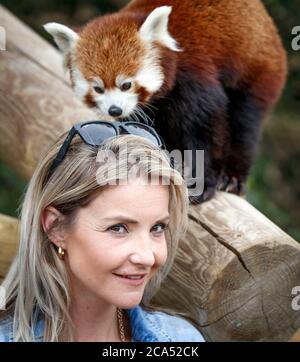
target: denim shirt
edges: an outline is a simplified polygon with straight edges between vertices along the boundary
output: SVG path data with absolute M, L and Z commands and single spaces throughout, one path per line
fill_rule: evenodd
M 198 330 L 187 320 L 180 316 L 172 316 L 166 313 L 158 311 L 145 311 L 139 304 L 137 306 L 131 309 L 125 309 L 129 316 L 131 324 L 131 342 L 205 342 L 204 338 Z M 13 317 L 8 317 L 0 321 L 0 342 L 13 342 Z M 40 317 L 34 329 L 34 341 L 39 342 L 43 342 L 44 319 Z

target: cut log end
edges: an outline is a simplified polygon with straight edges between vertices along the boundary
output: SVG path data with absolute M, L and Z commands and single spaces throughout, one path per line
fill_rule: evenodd
M 214 200 L 199 206 L 192 207 L 190 211 L 190 227 L 184 239 L 180 244 L 180 249 L 170 274 L 166 278 L 161 289 L 152 301 L 158 305 L 172 306 L 179 312 L 188 311 L 188 318 L 195 323 L 208 340 L 215 341 L 288 341 L 300 325 L 300 316 L 291 306 L 292 290 L 300 281 L 300 245 L 293 240 L 244 200 L 231 194 L 219 193 Z M 251 234 L 243 232 L 254 225 L 256 230 Z M 255 241 L 252 234 L 256 235 Z M 214 209 L 214 215 L 210 214 Z

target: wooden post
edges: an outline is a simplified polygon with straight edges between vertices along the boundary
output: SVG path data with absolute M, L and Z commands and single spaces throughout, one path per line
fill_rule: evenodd
M 7 216 L 0 213 L 0 282 L 2 278 L 3 279 L 6 273 L 17 250 L 18 245 L 19 225 L 18 220 L 12 217 Z
M 0 6 L 0 25 L 5 29 L 7 37 L 6 51 L 0 51 L 0 110 L 0 158 L 21 176 L 28 180 L 31 176 L 41 151 L 55 141 L 58 136 L 70 128 L 72 124 L 87 119 L 97 119 L 96 115 L 76 99 L 62 70 L 62 60 L 58 51 L 16 18 L 4 8 Z
M 300 326 L 300 313 L 293 311 L 291 304 L 293 287 L 300 284 L 300 245 L 242 198 L 219 191 L 214 199 L 201 205 L 190 207 L 189 216 L 190 225 L 185 238 L 181 241 L 173 267 L 153 301 L 154 305 L 161 305 L 182 313 L 186 313 L 209 341 L 288 341 Z M 84 119 L 92 119 L 96 116 L 76 99 L 67 81 L 62 73 L 61 58 L 59 54 L 52 46 L 35 34 L 5 9 L 0 6 L 0 25 L 5 27 L 7 34 L 7 51 L 0 52 L 0 89 L 6 91 L 0 93 L 0 158 L 25 179 L 29 179 L 42 150 L 55 140 L 58 135 L 67 130 L 72 124 Z M 0 250 L 8 249 L 0 255 L 0 276 L 5 273 L 12 257 L 18 240 L 17 221 L 1 215 L 0 220 Z

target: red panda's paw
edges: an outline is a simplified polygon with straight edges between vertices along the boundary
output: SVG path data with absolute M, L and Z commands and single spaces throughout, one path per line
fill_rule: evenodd
M 197 196 L 191 196 L 190 195 L 189 200 L 192 205 L 196 205 L 202 203 L 206 201 L 208 201 L 215 195 L 216 187 L 210 186 L 208 187 L 206 187 L 201 195 Z
M 241 180 L 239 180 L 235 177 L 230 177 L 226 175 L 224 176 L 223 176 L 222 180 L 218 187 L 219 190 L 231 193 L 233 193 L 245 198 L 246 194 L 246 182 Z

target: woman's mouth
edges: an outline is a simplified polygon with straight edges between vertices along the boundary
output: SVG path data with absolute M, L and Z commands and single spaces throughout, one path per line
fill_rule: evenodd
M 129 285 L 137 286 L 143 284 L 146 278 L 146 275 L 148 274 L 138 275 L 122 275 L 114 274 L 118 279 L 124 283 L 125 283 Z

